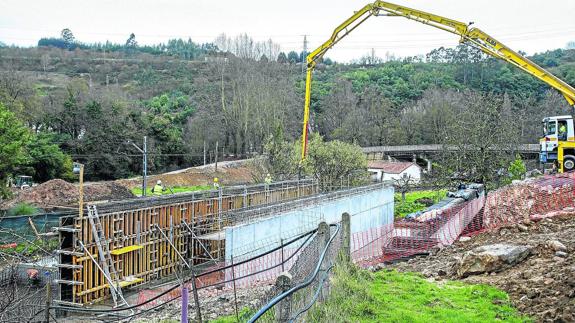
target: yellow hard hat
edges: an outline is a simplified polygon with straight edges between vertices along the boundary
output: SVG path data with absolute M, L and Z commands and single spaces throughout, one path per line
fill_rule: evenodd
M 216 176 L 214 179 L 214 182 L 218 182 L 218 178 Z

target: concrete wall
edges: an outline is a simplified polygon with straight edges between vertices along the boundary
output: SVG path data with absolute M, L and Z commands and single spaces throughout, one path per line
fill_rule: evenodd
M 232 255 L 235 262 L 257 255 L 281 245 L 281 241 L 285 241 L 316 228 L 320 222 L 335 223 L 341 221 L 341 214 L 345 212 L 351 213 L 352 252 L 362 248 L 381 236 L 389 235 L 388 231 L 393 229 L 394 188 L 384 183 L 373 185 L 369 190 L 352 195 L 333 199 L 327 198 L 317 204 L 279 213 L 253 222 L 225 228 L 226 262 L 230 263 Z M 236 277 L 275 265 L 281 259 L 276 253 L 269 255 L 269 262 L 260 265 L 248 264 L 236 267 Z M 289 247 L 290 251 L 302 244 L 299 242 Z M 232 273 L 226 273 L 227 277 Z

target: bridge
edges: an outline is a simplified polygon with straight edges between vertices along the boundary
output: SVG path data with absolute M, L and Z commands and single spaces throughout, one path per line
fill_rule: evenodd
M 436 153 L 442 151 L 446 148 L 454 151 L 458 149 L 458 146 L 453 145 L 449 145 L 445 146 L 440 144 L 429 144 L 427 145 L 410 145 L 388 146 L 381 146 L 363 147 L 362 149 L 364 153 L 369 154 L 377 153 L 392 154 L 407 154 Z M 527 154 L 532 154 L 539 153 L 540 148 L 539 144 L 521 144 L 516 147 L 517 152 Z

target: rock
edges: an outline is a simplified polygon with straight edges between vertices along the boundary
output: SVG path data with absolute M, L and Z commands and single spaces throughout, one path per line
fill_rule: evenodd
M 517 227 L 518 230 L 522 232 L 526 232 L 530 229 L 528 227 L 522 224 L 518 224 Z
M 456 270 L 457 276 L 462 277 L 479 274 L 497 272 L 507 269 L 526 259 L 530 255 L 532 248 L 531 246 L 526 246 L 503 244 L 492 244 L 478 247 L 466 253 L 460 261 L 456 265 Z
M 439 269 L 437 273 L 438 276 L 446 276 L 447 274 L 447 272 L 442 269 Z
M 509 234 L 509 231 L 506 229 L 501 229 L 499 233 L 500 233 L 501 236 L 504 236 Z
M 565 258 L 569 255 L 566 252 L 562 251 L 557 251 L 555 254 L 555 256 L 563 258 Z
M 461 237 L 459 239 L 460 242 L 466 242 L 471 240 L 471 237 L 465 236 Z
M 546 242 L 547 246 L 555 251 L 561 251 L 566 252 L 567 250 L 566 246 L 564 244 L 557 240 L 550 240 Z

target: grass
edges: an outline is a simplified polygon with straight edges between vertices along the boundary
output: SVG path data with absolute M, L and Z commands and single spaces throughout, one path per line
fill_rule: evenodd
M 253 315 L 256 311 L 247 307 L 243 307 L 239 312 L 239 322 L 247 322 Z M 210 323 L 237 323 L 238 321 L 235 314 L 232 315 L 224 316 L 218 318 L 214 320 L 211 320 Z
M 447 191 L 445 190 L 428 190 L 426 191 L 419 191 L 409 192 L 405 194 L 405 201 L 402 202 L 401 193 L 395 193 L 395 200 L 394 213 L 395 217 L 402 218 L 411 213 L 423 210 L 428 206 L 424 204 L 417 201 L 424 198 L 433 200 L 434 203 L 436 203 L 443 199 L 446 195 Z
M 12 216 L 31 215 L 36 214 L 40 212 L 40 210 L 36 207 L 30 204 L 26 203 L 20 203 L 15 206 L 9 209 L 6 213 L 7 216 Z
M 315 305 L 308 314 L 306 321 L 313 322 L 430 322 L 492 322 L 504 320 L 510 322 L 532 322 L 529 318 L 518 314 L 516 310 L 510 304 L 508 295 L 504 292 L 488 285 L 471 285 L 458 282 L 448 282 L 440 284 L 430 282 L 418 274 L 412 273 L 399 273 L 395 271 L 383 271 L 372 273 L 354 267 L 343 269 L 337 269 L 332 284 L 330 295 L 326 301 Z
M 198 191 L 209 190 L 213 189 L 213 187 L 209 185 L 197 185 L 193 186 L 175 186 L 170 188 L 166 187 L 166 190 L 162 192 L 162 195 L 174 194 L 178 193 Z M 130 190 L 136 196 L 142 196 L 142 187 L 135 187 Z M 148 196 L 154 195 L 150 186 L 146 191 Z

